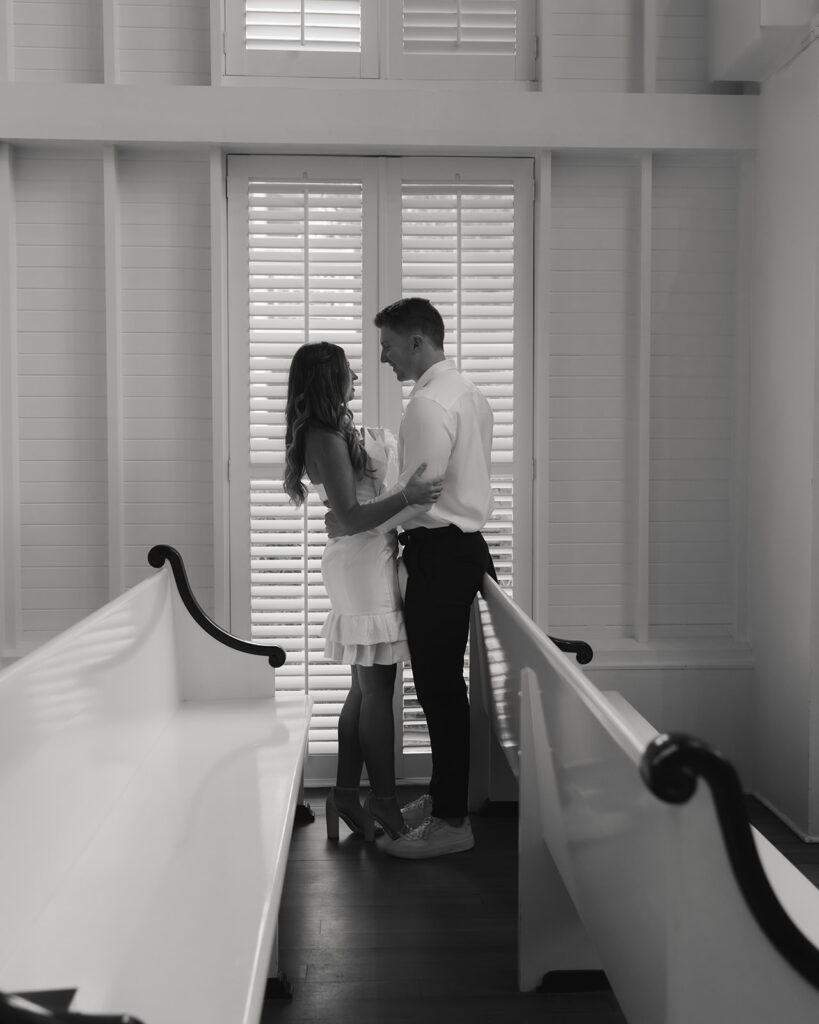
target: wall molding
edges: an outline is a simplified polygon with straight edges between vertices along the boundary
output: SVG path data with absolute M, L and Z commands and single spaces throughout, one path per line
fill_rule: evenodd
M 22 632 L 21 623 L 22 603 L 21 580 L 20 485 L 17 342 L 16 255 L 16 232 L 15 193 L 12 162 L 12 147 L 0 142 L 0 566 L 0 653 L 5 657 L 11 656 L 20 647 Z
M 112 600 L 124 591 L 124 481 L 122 407 L 122 317 L 120 201 L 116 147 L 107 144 L 103 152 L 103 192 L 105 247 L 105 279 L 107 398 L 108 498 L 108 542 L 109 595 Z
M 726 639 L 702 641 L 654 641 L 643 644 L 627 640 L 606 645 L 594 645 L 594 660 L 585 670 L 591 674 L 596 670 L 653 671 L 660 670 L 753 669 L 755 665 L 754 651 L 750 644 Z
M 211 310 L 212 326 L 213 499 L 214 535 L 214 617 L 217 622 L 230 623 L 230 526 L 228 468 L 229 461 L 228 368 L 227 225 L 226 192 L 226 160 L 220 149 L 216 148 L 210 152 Z
M 638 150 L 746 150 L 756 148 L 759 97 L 669 94 L 573 94 L 513 93 L 485 90 L 477 103 L 475 90 L 444 91 L 410 87 L 381 88 L 382 83 L 354 85 L 353 96 L 337 82 L 313 81 L 299 86 L 270 85 L 235 88 L 212 86 L 101 85 L 53 83 L 0 83 L 0 138 L 11 140 L 220 145 L 295 152 L 363 152 L 406 155 L 438 149 L 451 154 L 526 155 L 535 150 L 558 148 Z

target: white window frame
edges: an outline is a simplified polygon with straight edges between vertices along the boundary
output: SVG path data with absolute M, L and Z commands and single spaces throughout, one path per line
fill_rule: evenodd
M 259 51 L 246 49 L 244 33 L 245 0 L 224 0 L 224 25 L 225 74 L 229 77 L 271 78 L 275 77 L 358 78 L 363 79 L 379 77 L 380 60 L 379 53 L 379 0 L 361 0 L 361 51 L 354 53 L 332 52 L 304 49 Z

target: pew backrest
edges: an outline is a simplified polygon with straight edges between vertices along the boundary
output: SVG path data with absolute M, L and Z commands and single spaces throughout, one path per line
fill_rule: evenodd
M 674 758 L 671 741 L 661 736 L 618 695 L 603 694 L 491 580 L 486 579 L 480 615 L 488 650 L 485 669 L 501 729 L 500 740 L 511 763 L 516 761 L 520 790 L 520 986 L 532 990 L 549 971 L 604 969 L 630 1024 L 743 1021 L 801 1024 L 819 1014 L 819 892 L 767 844 L 758 842 L 744 819 L 748 845 L 764 851 L 769 878 L 787 904 L 802 903 L 801 932 L 788 920 L 801 944 L 801 963 L 792 960 L 773 944 L 737 880 L 710 784 L 696 783 L 696 773 L 686 766 L 672 781 L 692 784 L 677 804 L 659 798 L 646 784 L 651 754 Z M 763 875 L 752 882 L 762 891 L 769 884 Z
M 0 673 L 0 992 L 76 989 L 79 1009 L 89 1013 L 128 1012 L 150 1024 L 235 1024 L 256 1019 L 268 970 L 307 737 L 311 701 L 301 694 L 276 695 L 274 664 L 283 660 L 280 649 L 237 640 L 210 623 L 207 629 L 191 615 L 192 596 L 179 589 L 181 560 L 173 549 L 158 549 L 164 568 L 50 642 Z

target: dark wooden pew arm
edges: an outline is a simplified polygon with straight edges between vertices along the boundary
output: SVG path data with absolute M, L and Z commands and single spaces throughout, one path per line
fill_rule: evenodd
M 275 669 L 285 663 L 286 655 L 282 648 L 277 646 L 260 644 L 238 638 L 227 632 L 209 618 L 199 604 L 192 592 L 182 558 L 176 549 L 167 545 L 156 545 L 149 550 L 148 561 L 152 567 L 160 569 L 167 560 L 170 564 L 179 594 L 190 615 L 202 629 L 219 642 L 235 650 L 256 655 L 267 656 L 270 663 Z
M 582 665 L 590 663 L 593 658 L 593 650 L 589 644 L 584 641 L 576 640 L 566 640 L 550 636 L 549 638 L 562 652 L 570 654 L 575 654 L 577 662 Z

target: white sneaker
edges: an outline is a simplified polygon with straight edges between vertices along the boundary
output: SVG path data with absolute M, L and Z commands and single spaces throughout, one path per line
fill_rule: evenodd
M 461 827 L 453 826 L 442 819 L 430 816 L 421 825 L 393 839 L 384 838 L 378 841 L 379 847 L 389 855 L 405 859 L 417 859 L 430 858 L 465 851 L 474 848 L 475 842 L 468 817 Z
M 401 810 L 405 824 L 412 829 L 423 823 L 426 819 L 430 817 L 432 812 L 432 799 L 430 794 L 426 793 L 400 808 Z

